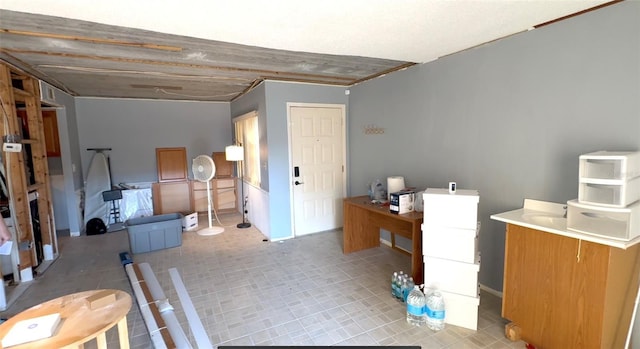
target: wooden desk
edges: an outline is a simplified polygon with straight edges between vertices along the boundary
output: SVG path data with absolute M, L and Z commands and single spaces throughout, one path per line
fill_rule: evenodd
M 61 321 L 54 336 L 48 338 L 11 347 L 11 349 L 28 348 L 84 348 L 82 344 L 95 338 L 99 349 L 106 348 L 106 331 L 110 329 L 117 324 L 120 348 L 129 349 L 128 330 L 126 316 L 132 306 L 132 300 L 128 293 L 118 290 L 94 290 L 81 292 L 60 297 L 32 307 L 12 317 L 0 326 L 0 339 L 4 337 L 17 322 L 28 319 L 60 312 Z M 115 293 L 116 302 L 90 309 L 87 298 L 104 291 Z
M 380 246 L 380 228 L 387 230 L 392 233 L 392 247 L 396 247 L 394 233 L 412 240 L 412 269 L 411 273 L 416 284 L 421 284 L 423 280 L 423 270 L 421 225 L 423 218 L 423 212 L 413 212 L 405 214 L 392 214 L 387 206 L 372 204 L 368 196 L 361 196 L 357 197 L 345 198 L 343 203 L 344 209 L 343 237 L 344 245 L 343 250 L 344 254 Z

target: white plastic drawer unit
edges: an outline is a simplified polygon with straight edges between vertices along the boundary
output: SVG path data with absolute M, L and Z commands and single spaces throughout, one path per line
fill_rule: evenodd
M 614 207 L 625 207 L 639 200 L 640 198 L 640 176 L 629 180 L 608 180 L 580 179 L 578 195 L 578 202 L 584 203 Z
M 477 221 L 477 215 L 479 199 L 479 195 L 477 190 L 457 190 L 455 194 L 450 194 L 448 189 L 432 188 L 428 188 L 423 195 L 423 202 L 424 220 L 425 224 L 445 226 L 447 227 L 465 229 L 476 229 Z
M 592 205 L 581 203 L 576 200 L 568 200 L 567 223 L 567 229 L 573 231 L 617 240 L 628 241 L 640 236 L 640 226 L 638 222 L 640 219 L 640 201 L 624 208 L 617 208 Z
M 479 291 L 478 274 L 480 267 L 480 255 L 478 252 L 475 263 L 465 263 L 445 259 L 423 256 L 424 264 L 424 283 L 425 287 L 454 293 L 472 297 L 479 297 Z
M 480 228 L 478 224 L 476 229 L 461 229 L 422 224 L 422 249 L 423 255 L 428 256 L 468 263 L 475 263 L 478 250 L 478 234 Z
M 579 160 L 579 176 L 581 180 L 586 179 L 626 180 L 640 176 L 640 152 L 621 152 L 600 151 L 596 152 L 580 155 Z
M 182 227 L 184 231 L 188 231 L 195 230 L 198 226 L 198 216 L 197 212 L 195 212 L 184 216 L 182 222 Z

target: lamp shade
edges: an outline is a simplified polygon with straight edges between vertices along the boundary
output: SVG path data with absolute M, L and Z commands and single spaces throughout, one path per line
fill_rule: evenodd
M 230 145 L 225 148 L 225 156 L 227 161 L 242 161 L 244 158 L 244 151 L 242 146 L 234 145 Z

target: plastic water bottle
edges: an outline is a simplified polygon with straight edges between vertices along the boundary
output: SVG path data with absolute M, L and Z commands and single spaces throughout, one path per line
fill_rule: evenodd
M 402 279 L 404 275 L 403 271 L 401 271 L 398 273 L 398 277 L 396 278 L 395 287 L 395 292 L 394 297 L 397 299 L 401 299 L 402 297 L 401 295 Z
M 413 289 L 408 294 L 406 303 L 407 307 L 407 313 L 406 318 L 408 323 L 415 326 L 422 326 L 426 324 L 426 317 L 424 313 L 425 306 L 426 302 L 425 297 L 418 285 L 415 285 Z
M 426 321 L 427 327 L 432 330 L 437 331 L 444 329 L 445 325 L 445 303 L 443 298 L 441 294 L 438 290 L 434 290 L 426 296 L 426 307 L 425 305 Z
M 406 298 L 404 297 L 405 293 L 405 289 L 407 288 L 408 283 L 408 279 L 407 275 L 403 275 L 403 276 L 400 283 L 401 285 L 399 292 L 399 300 L 404 303 L 405 301 L 406 303 Z
M 394 272 L 391 278 L 391 295 L 394 297 L 396 297 L 397 292 L 396 291 L 396 284 L 398 276 L 398 272 Z
M 414 288 L 415 284 L 412 277 L 410 277 L 406 280 L 408 281 L 404 284 L 403 283 L 402 291 L 403 301 L 406 302 L 407 300 L 408 295 L 411 291 Z

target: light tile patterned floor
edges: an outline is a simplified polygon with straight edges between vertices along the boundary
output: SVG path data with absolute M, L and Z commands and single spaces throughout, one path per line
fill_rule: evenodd
M 393 271 L 409 270 L 410 257 L 384 246 L 346 255 L 342 254 L 342 234 L 340 230 L 306 236 L 280 242 L 263 242 L 264 236 L 254 228 L 237 229 L 238 215 L 224 215 L 219 217 L 227 226 L 224 233 L 213 236 L 200 236 L 193 232 L 183 232 L 183 243 L 181 247 L 134 255 L 134 263 L 149 262 L 191 342 L 196 346 L 167 270 L 177 268 L 213 345 L 419 345 L 425 348 L 525 348 L 524 342 L 511 342 L 504 337 L 505 320 L 500 317 L 500 299 L 486 292 L 482 293 L 479 314 L 479 331 L 473 331 L 449 325 L 441 332 L 409 326 L 405 319 L 405 307 L 390 296 L 389 279 Z M 114 288 L 133 293 L 118 254 L 129 249 L 127 231 L 123 230 L 103 235 L 59 238 L 60 256 L 45 273 L 37 277 L 18 300 L 0 316 L 8 317 L 41 302 L 67 294 L 91 289 Z M 127 319 L 132 348 L 151 348 L 151 343 L 135 300 Z M 109 330 L 107 337 L 110 344 L 117 342 L 117 331 Z M 91 343 L 86 348 L 96 346 Z

